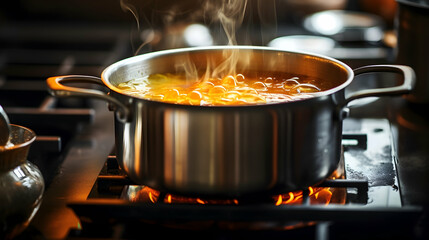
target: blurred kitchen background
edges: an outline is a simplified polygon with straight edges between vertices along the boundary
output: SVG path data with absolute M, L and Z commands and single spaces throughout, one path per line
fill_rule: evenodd
M 226 35 L 213 8 L 220 6 L 223 1 L 192 0 L 174 1 L 165 0 L 159 1 L 118 0 L 98 1 L 87 1 L 79 0 L 66 2 L 49 0 L 45 1 L 30 0 L 6 1 L 0 11 L 0 25 L 2 48 L 8 49 L 27 45 L 30 49 L 43 40 L 51 43 L 47 46 L 40 46 L 40 48 L 62 48 L 58 45 L 70 44 L 79 50 L 94 50 L 106 47 L 107 42 L 115 38 L 125 41 L 126 56 L 152 50 L 190 46 L 214 44 L 219 45 L 227 43 Z M 357 43 L 378 46 L 386 44 L 391 47 L 395 44 L 394 37 L 388 30 L 392 29 L 397 3 L 393 0 L 361 0 L 357 1 L 337 0 L 324 1 L 318 0 L 249 0 L 245 6 L 246 11 L 241 25 L 237 24 L 237 44 L 256 45 L 266 45 L 276 37 L 295 35 L 328 36 L 332 41 L 322 38 L 310 38 L 303 41 L 309 41 L 324 53 L 343 45 L 355 47 Z M 311 14 L 326 10 L 346 10 L 363 12 L 373 14 L 351 15 L 347 12 L 329 12 L 327 16 L 313 16 L 318 25 L 308 19 Z M 287 44 L 296 49 L 296 39 L 292 38 L 276 44 Z M 323 26 L 332 28 L 333 17 L 338 29 L 324 29 Z M 113 59 L 105 58 L 105 63 L 110 63 Z M 332 54 L 341 56 L 341 51 Z M 327 21 L 325 25 L 322 19 Z

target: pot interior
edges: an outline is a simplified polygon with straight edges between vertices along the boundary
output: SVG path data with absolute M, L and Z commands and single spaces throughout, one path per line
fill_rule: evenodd
M 263 47 L 250 47 L 242 46 L 240 47 L 222 46 L 217 47 L 195 48 L 191 48 L 168 50 L 150 53 L 137 56 L 122 60 L 110 66 L 103 72 L 102 76 L 103 82 L 112 90 L 122 94 L 121 89 L 117 88 L 118 84 L 134 79 L 145 77 L 153 74 L 160 73 L 185 74 L 187 78 L 194 78 L 197 80 L 208 71 L 217 77 L 223 77 L 229 74 L 236 74 L 241 73 L 245 75 L 249 72 L 280 73 L 287 73 L 293 75 L 302 75 L 322 81 L 328 81 L 331 87 L 320 94 L 327 95 L 344 88 L 352 81 L 353 73 L 351 69 L 343 63 L 334 59 L 319 55 L 297 52 L 284 51 Z

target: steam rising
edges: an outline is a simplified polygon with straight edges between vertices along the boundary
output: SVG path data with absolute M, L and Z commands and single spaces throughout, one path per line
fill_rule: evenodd
M 213 17 L 213 22 L 218 20 L 221 24 L 228 39 L 228 45 L 237 45 L 236 34 L 236 30 L 241 26 L 244 17 L 247 4 L 247 0 L 229 0 L 213 1 L 207 0 L 205 6 L 206 14 Z M 225 51 L 224 55 L 227 59 L 222 63 L 214 68 L 210 75 L 212 76 L 207 76 L 209 72 L 207 70 L 205 77 L 220 77 L 226 72 L 227 74 L 236 75 L 236 67 L 239 56 L 239 51 Z
M 194 22 L 202 20 L 207 24 L 220 24 L 224 33 L 227 38 L 227 45 L 237 45 L 236 33 L 242 24 L 248 7 L 248 0 L 193 0 L 190 5 L 190 1 L 180 1 L 176 3 L 171 1 L 160 3 L 167 6 L 157 6 L 163 9 L 156 11 L 157 16 L 162 18 L 161 22 L 164 26 L 164 30 L 176 23 L 175 28 L 177 30 L 177 21 L 185 22 L 188 21 Z M 223 77 L 226 75 L 237 75 L 236 68 L 240 55 L 239 51 L 231 51 L 226 50 L 223 55 L 224 61 L 216 64 L 211 60 L 207 58 L 207 67 L 203 76 L 203 80 L 210 78 Z M 156 31 L 152 29 L 148 29 L 142 30 L 138 13 L 136 8 L 127 2 L 127 0 L 120 0 L 120 4 L 123 11 L 131 13 L 136 21 L 139 32 L 145 33 L 143 43 L 137 48 L 136 55 L 145 45 L 153 43 L 153 39 L 157 38 Z M 274 1 L 268 0 L 258 0 L 257 3 L 258 12 L 261 18 L 261 27 L 265 27 L 268 24 L 272 23 L 271 19 L 276 18 Z M 177 72 L 185 72 L 187 79 L 195 81 L 198 77 L 197 68 L 190 59 L 179 62 L 176 65 Z M 165 36 L 171 40 L 174 36 Z M 147 23 L 151 24 L 143 14 Z M 265 10 L 268 5 L 268 12 Z M 155 1 L 151 2 L 156 5 Z
M 214 1 L 206 0 L 205 5 L 205 16 L 208 16 L 214 22 L 219 21 L 223 28 L 228 39 L 228 45 L 237 45 L 236 36 L 236 31 L 243 21 L 247 4 L 247 0 L 224 0 Z
M 133 5 L 126 2 L 126 0 L 120 0 L 120 6 L 123 11 L 129 11 L 133 16 L 136 21 L 137 25 L 137 29 L 140 30 L 140 23 L 138 14 L 136 9 Z
M 136 20 L 137 31 L 140 32 L 141 30 L 140 23 L 140 19 L 137 8 L 126 0 L 120 0 L 120 5 L 121 9 L 125 12 L 129 12 L 133 15 L 135 22 Z M 136 55 L 140 52 L 142 48 L 151 42 L 153 42 L 156 38 L 156 34 L 154 30 L 152 29 L 146 29 L 141 32 L 141 34 L 142 38 L 146 40 L 142 43 L 140 45 L 135 52 L 135 56 Z M 148 22 L 147 18 L 143 15 L 144 19 Z M 132 35 L 130 39 L 133 39 Z

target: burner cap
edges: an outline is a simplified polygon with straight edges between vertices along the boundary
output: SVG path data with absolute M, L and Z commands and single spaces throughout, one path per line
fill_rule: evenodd
M 362 12 L 357 12 L 341 10 L 329 10 L 316 13 L 309 16 L 304 20 L 304 27 L 309 31 L 316 34 L 324 36 L 328 36 L 338 41 L 360 41 L 377 42 L 383 39 L 383 29 L 384 23 L 382 19 L 376 15 Z

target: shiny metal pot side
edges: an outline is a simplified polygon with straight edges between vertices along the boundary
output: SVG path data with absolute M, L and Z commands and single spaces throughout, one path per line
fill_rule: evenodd
M 272 48 L 243 46 L 237 47 L 216 46 L 218 47 L 178 49 L 150 53 L 122 60 L 106 68 L 102 75 L 102 81 L 94 77 L 80 76 L 62 76 L 49 78 L 48 83 L 51 93 L 57 96 L 83 96 L 100 98 L 107 100 L 116 112 L 115 129 L 117 156 L 121 166 L 132 180 L 139 184 L 143 184 L 164 191 L 189 195 L 207 195 L 219 197 L 233 197 L 263 193 L 272 194 L 302 189 L 318 183 L 331 174 L 337 167 L 340 157 L 341 147 L 342 120 L 347 114 L 346 104 L 354 99 L 371 96 L 408 94 L 414 83 L 414 73 L 409 67 L 394 65 L 372 66 L 356 69 L 355 73 L 345 64 L 327 57 L 305 53 L 281 51 Z M 205 69 L 207 62 L 221 63 L 224 59 L 225 51 L 239 51 L 240 58 L 237 64 L 237 72 L 243 72 L 247 69 L 254 71 L 291 72 L 338 83 L 337 87 L 318 93 L 312 98 L 293 102 L 243 106 L 200 106 L 182 105 L 151 101 L 123 94 L 115 85 L 122 82 L 154 73 L 175 72 L 179 69 L 175 64 L 190 60 L 197 69 Z M 353 79 L 355 74 L 380 71 L 397 72 L 405 77 L 402 85 L 390 88 L 362 90 L 345 97 L 344 90 Z M 62 83 L 83 81 L 105 85 L 111 90 L 109 96 L 97 90 L 74 88 Z

